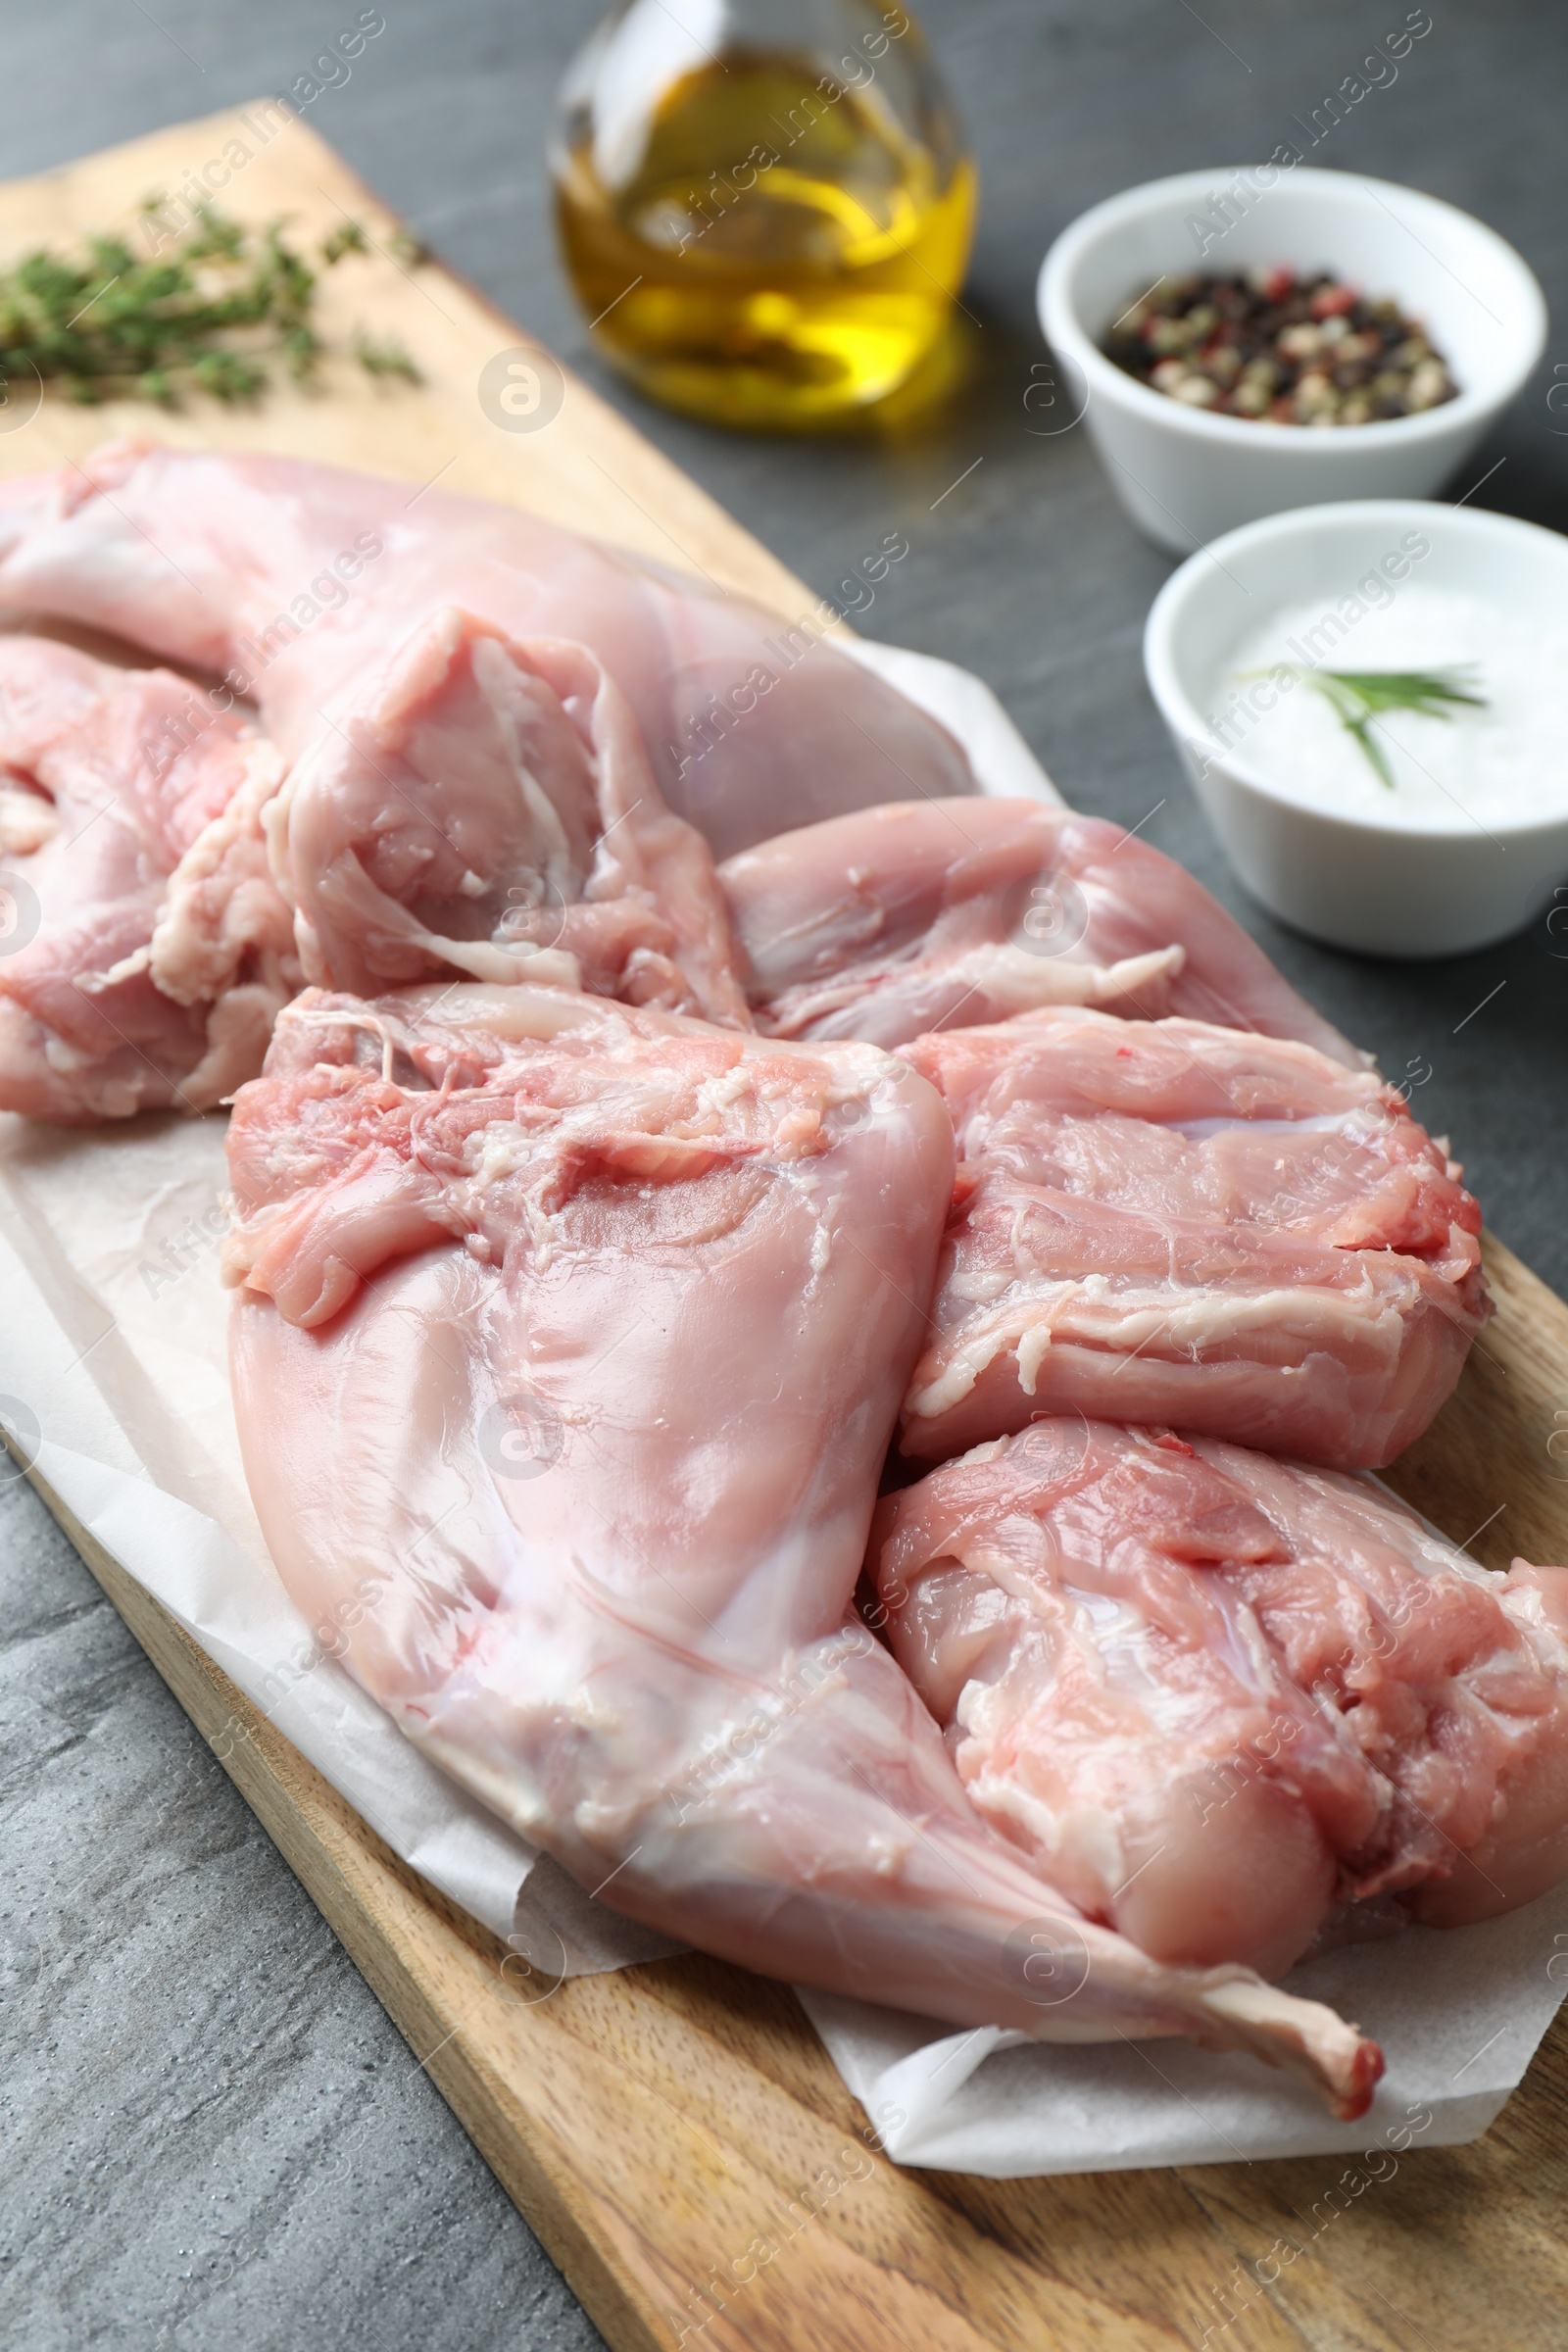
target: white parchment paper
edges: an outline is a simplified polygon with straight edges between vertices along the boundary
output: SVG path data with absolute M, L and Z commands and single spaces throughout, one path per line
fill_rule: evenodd
M 110 1554 L 168 1609 L 401 1857 L 517 1950 L 521 1971 L 542 1980 L 633 1964 L 676 1948 L 597 1904 L 419 1754 L 314 1636 L 272 1568 L 244 1486 L 226 1373 L 227 1298 L 217 1278 L 226 1192 L 222 1119 L 143 1118 L 132 1128 L 67 1132 L 0 1116 L 0 1414 L 23 1454 Z M 1371 2116 L 1351 2128 L 1334 2124 L 1314 2098 L 1244 2057 L 1221 2058 L 1178 2042 L 1050 2047 L 992 2029 L 957 2034 L 924 2020 L 811 1991 L 800 1995 L 833 2059 L 897 2162 L 1008 2177 L 1463 2141 L 1483 2132 L 1519 2080 L 1568 1985 L 1568 1886 L 1509 1918 L 1454 1933 L 1412 1930 L 1390 1942 L 1344 1949 L 1294 1971 L 1290 1987 L 1330 2002 L 1383 2041 L 1390 2069 Z M 986 791 L 1060 799 L 988 688 L 952 664 L 859 641 L 851 650 L 958 735 Z
M 1003 2178 L 1466 2142 L 1485 2132 L 1520 2080 L 1568 1987 L 1568 1887 L 1566 1884 L 1514 1914 L 1460 1931 L 1412 1928 L 1386 1941 L 1349 1946 L 1298 1966 L 1283 1982 L 1289 1990 L 1329 2004 L 1379 2039 L 1389 2066 L 1369 2114 L 1353 2125 L 1337 2124 L 1316 2097 L 1243 2055 L 1219 2056 L 1176 2040 L 1074 2046 L 1028 2043 L 996 2028 L 961 2034 L 867 2004 L 803 1989 L 799 1995 L 844 2079 L 865 2107 L 892 2158 L 906 2164 Z

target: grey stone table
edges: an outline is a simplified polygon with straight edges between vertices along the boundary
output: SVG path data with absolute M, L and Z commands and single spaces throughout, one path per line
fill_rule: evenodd
M 959 95 L 982 163 L 983 214 L 970 288 L 975 380 L 948 415 L 902 439 L 805 444 L 724 438 L 649 410 L 603 375 L 555 264 L 541 166 L 554 87 L 595 0 L 384 0 L 385 28 L 310 118 L 446 257 L 607 390 L 676 460 L 820 591 L 894 527 L 912 550 L 860 625 L 968 664 L 994 684 L 1070 800 L 1132 824 L 1199 871 L 1326 1012 L 1396 1071 L 1431 1064 L 1418 1110 L 1455 1140 L 1496 1230 L 1549 1281 L 1568 1289 L 1562 1169 L 1568 1141 L 1568 971 L 1543 927 L 1501 948 L 1443 964 L 1393 966 L 1332 954 L 1279 930 L 1239 896 L 1179 775 L 1140 673 L 1141 619 L 1170 565 L 1122 520 L 1081 433 L 1035 438 L 1022 397 L 1039 351 L 1031 289 L 1046 243 L 1086 203 L 1159 172 L 1261 158 L 1404 17 L 1403 1 L 1188 0 L 926 0 L 921 13 Z M 164 2344 L 185 2347 L 582 2347 L 599 2339 L 357 1974 L 28 1490 L 0 1490 L 4 2155 L 0 2175 L 0 2341 L 31 2347 Z M 1552 0 L 1432 0 L 1433 30 L 1312 157 L 1427 188 L 1483 216 L 1526 253 L 1568 333 L 1568 206 L 1562 141 L 1568 25 Z M 313 0 L 56 0 L 52 8 L 4 0 L 5 172 L 21 173 L 261 92 L 284 92 L 354 9 Z M 1545 401 L 1564 336 L 1473 466 L 1479 504 L 1568 526 L 1568 446 Z

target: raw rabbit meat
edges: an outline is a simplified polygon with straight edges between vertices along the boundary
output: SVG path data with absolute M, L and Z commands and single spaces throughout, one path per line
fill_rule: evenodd
M 284 1583 L 367 1689 L 444 1766 L 615 1908 L 745 1965 L 965 2023 L 1000 2022 L 1051 2039 L 1184 2034 L 1217 2047 L 1246 2047 L 1318 2084 L 1341 2114 L 1363 2112 L 1382 2064 L 1376 2049 L 1322 2007 L 1282 1996 L 1244 1968 L 1173 1969 L 1091 1922 L 974 1813 L 927 1712 L 851 1609 L 884 1449 L 921 1332 L 953 1173 L 953 1137 L 939 1098 L 908 1066 L 858 1043 L 806 1049 L 543 988 L 466 985 L 368 1004 L 308 992 L 280 1018 L 266 1077 L 241 1092 L 231 1127 L 234 1395 L 251 1491 Z
M 857 1038 L 894 1048 L 930 1029 L 991 1022 L 1047 1004 L 1087 1004 L 1143 1018 L 1178 1013 L 1272 1036 L 1299 1038 L 1354 1068 L 1364 1059 L 1294 991 L 1261 951 L 1200 884 L 1174 861 L 1109 823 L 1023 800 L 946 801 L 928 798 L 850 813 L 782 835 L 728 859 L 719 871 L 753 973 L 752 998 L 763 1033 L 794 1038 Z
M 881 1504 L 871 1551 L 896 1656 L 943 1728 L 965 1789 L 984 1818 L 1091 1915 L 1173 1966 L 1239 1960 L 1277 1975 L 1305 1949 L 1338 1901 L 1444 1926 L 1483 1919 L 1532 1899 L 1568 1873 L 1568 1569 L 1515 1563 L 1507 1577 L 1478 1567 L 1374 1484 L 1211 1442 L 1061 1417 L 979 1447 Z
M 125 1116 L 147 1107 L 207 1108 L 260 1067 L 275 1011 L 300 983 L 289 913 L 270 876 L 259 817 L 282 771 L 274 751 L 237 710 L 191 731 L 192 686 L 167 670 L 121 670 L 49 639 L 0 635 L 0 860 L 9 878 L 0 893 L 9 939 L 0 936 L 0 1107 L 72 1123 Z
M 1480 1266 L 1480 1208 L 1395 1089 L 1305 1045 L 1172 1017 L 1152 1023 L 1060 1007 L 916 1039 L 903 1055 L 944 1094 L 959 1144 L 960 1167 L 926 1348 L 906 1399 L 900 1445 L 913 1458 L 943 1457 L 1064 1408 L 1139 1423 L 1157 1421 L 1343 1467 L 1384 1465 L 1426 1428 L 1455 1385 L 1471 1340 L 1491 1310 Z
M 760 608 L 501 505 L 283 458 L 178 451 L 121 441 L 78 466 L 0 485 L 0 606 L 84 620 L 190 666 L 214 672 L 259 703 L 268 731 L 293 760 L 369 670 L 438 609 L 452 605 L 516 639 L 551 637 L 586 645 L 628 697 L 667 806 L 698 826 L 719 857 L 830 812 L 879 802 L 910 781 L 917 792 L 958 796 L 975 790 L 964 755 L 944 729 L 854 660 Z
M 416 628 L 364 690 L 303 752 L 268 819 L 295 908 L 300 955 L 310 980 L 367 992 L 446 969 L 502 984 L 525 977 L 751 1026 L 726 906 L 703 837 L 663 806 L 630 706 L 591 653 L 555 640 L 515 641 L 450 606 Z

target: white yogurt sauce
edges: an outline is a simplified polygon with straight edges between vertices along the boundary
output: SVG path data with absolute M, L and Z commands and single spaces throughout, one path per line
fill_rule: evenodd
M 1328 645 L 1323 599 L 1282 609 L 1239 643 L 1216 684 L 1211 720 L 1231 761 L 1309 807 L 1414 830 L 1442 832 L 1568 813 L 1568 612 L 1509 613 L 1479 598 L 1410 581 L 1383 607 L 1342 615 L 1349 625 Z M 1376 715 L 1370 724 L 1396 781 L 1393 791 L 1380 780 L 1358 743 L 1318 689 L 1299 677 L 1287 686 L 1248 676 L 1282 664 L 1348 671 L 1462 669 L 1464 690 L 1485 698 L 1485 709 L 1450 704 L 1446 721 L 1401 710 Z

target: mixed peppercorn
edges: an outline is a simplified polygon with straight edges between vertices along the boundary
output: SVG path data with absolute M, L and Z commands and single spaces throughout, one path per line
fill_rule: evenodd
M 1199 273 L 1162 279 L 1116 320 L 1104 342 L 1106 356 L 1152 388 L 1188 405 L 1218 415 L 1318 427 L 1357 425 L 1418 414 L 1456 397 L 1457 386 L 1422 329 L 1391 300 L 1368 301 L 1352 286 L 1323 271 L 1309 277 L 1281 267 L 1226 276 Z

